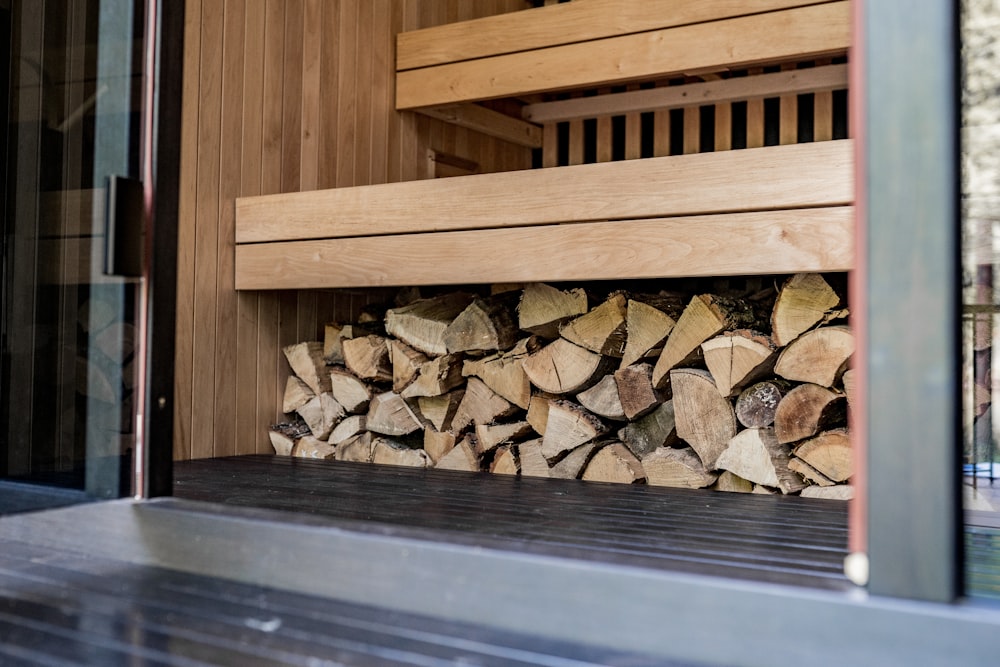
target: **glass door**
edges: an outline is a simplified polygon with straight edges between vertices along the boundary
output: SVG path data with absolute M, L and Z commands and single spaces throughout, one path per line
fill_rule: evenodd
M 132 0 L 0 0 L 0 15 L 9 68 L 0 84 L 5 92 L 3 161 L 2 354 L 0 373 L 0 512 L 24 509 L 47 495 L 52 505 L 79 498 L 110 498 L 133 494 L 136 444 L 142 441 L 137 411 L 142 402 L 143 241 L 152 190 L 142 186 L 144 131 L 145 85 L 143 36 L 146 29 L 143 3 Z

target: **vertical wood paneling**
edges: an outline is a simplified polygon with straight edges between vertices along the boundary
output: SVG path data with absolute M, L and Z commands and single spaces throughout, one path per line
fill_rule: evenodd
M 301 191 L 316 190 L 319 186 L 320 121 L 322 100 L 322 76 L 321 69 L 322 47 L 321 29 L 322 0 L 304 0 L 302 32 L 302 75 L 301 118 L 300 180 L 299 187 Z

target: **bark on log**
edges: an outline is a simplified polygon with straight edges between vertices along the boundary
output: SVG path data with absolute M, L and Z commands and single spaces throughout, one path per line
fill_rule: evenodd
M 782 350 L 775 365 L 775 373 L 789 380 L 801 382 L 809 382 L 826 387 L 833 387 L 854 351 L 855 343 L 853 335 L 847 326 L 828 326 L 810 331 L 802 335 Z
M 737 434 L 737 423 L 732 403 L 720 395 L 708 371 L 697 369 L 674 369 L 670 381 L 673 388 L 673 404 L 675 415 L 677 436 L 689 444 L 700 457 L 707 470 L 716 470 L 718 457 L 729 445 L 730 440 Z
M 776 410 L 774 423 L 776 437 L 780 443 L 792 443 L 812 436 L 824 429 L 842 424 L 846 416 L 844 395 L 813 383 L 806 383 L 793 388 L 783 397 Z
M 342 348 L 346 367 L 356 376 L 361 379 L 388 382 L 393 379 L 392 368 L 389 358 L 387 340 L 380 336 L 372 335 L 344 340 Z
M 822 433 L 804 442 L 795 448 L 794 455 L 807 463 L 826 477 L 835 482 L 842 482 L 848 480 L 853 474 L 853 459 L 849 435 L 846 429 L 834 429 Z
M 735 411 L 738 421 L 747 428 L 761 428 L 771 426 L 775 420 L 775 416 L 778 406 L 784 395 L 789 389 L 789 384 L 779 379 L 769 380 L 770 381 L 759 382 L 743 390 L 738 397 L 735 404 Z
M 806 486 L 801 477 L 788 468 L 789 454 L 785 446 L 779 444 L 771 428 L 748 428 L 733 437 L 727 449 L 719 456 L 717 464 L 719 468 L 726 470 L 754 483 L 778 489 L 787 494 L 799 491 Z
M 359 414 L 366 412 L 372 395 L 371 387 L 346 369 L 334 368 L 329 372 L 332 396 L 345 408 L 348 413 Z
M 569 401 L 558 400 L 550 402 L 546 430 L 543 440 L 542 452 L 547 460 L 553 460 L 565 452 L 595 439 L 606 432 L 607 428 L 602 421 L 577 404 Z
M 402 397 L 394 392 L 385 392 L 374 397 L 370 404 L 366 420 L 367 429 L 372 432 L 388 436 L 400 436 L 410 434 L 422 429 L 423 425 L 418 417 Z
M 617 293 L 610 296 L 605 302 L 586 313 L 567 322 L 560 327 L 560 336 L 583 348 L 602 355 L 621 358 L 624 352 L 626 333 L 626 315 L 627 299 L 623 294 Z
M 484 352 L 510 349 L 518 339 L 519 332 L 515 321 L 513 295 L 506 294 L 484 299 L 477 298 L 470 304 L 449 324 L 443 335 L 445 346 L 449 353 L 464 352 Z
M 729 397 L 737 393 L 747 385 L 772 373 L 774 364 L 777 358 L 777 348 L 769 336 L 747 329 L 741 329 L 718 336 L 704 342 L 701 347 L 706 367 L 711 372 L 721 395 Z
M 622 422 L 626 417 L 619 395 L 618 386 L 612 373 L 605 376 L 591 388 L 577 394 L 577 401 L 590 412 L 605 418 Z
M 713 484 L 718 479 L 718 474 L 707 471 L 698 456 L 691 448 L 677 449 L 666 447 L 660 447 L 650 452 L 641 458 L 642 467 L 645 472 L 647 483 L 651 485 L 684 488 L 704 488 Z
M 554 394 L 578 393 L 590 387 L 611 369 L 608 358 L 576 345 L 564 339 L 560 338 L 531 355 L 523 362 L 523 369 L 533 385 L 543 391 Z
M 622 442 L 640 459 L 659 448 L 672 446 L 676 444 L 678 440 L 673 402 L 667 401 L 657 407 L 654 411 L 637 421 L 629 424 L 619 431 L 618 435 Z
M 585 291 L 579 288 L 564 291 L 542 283 L 533 283 L 524 288 L 518 308 L 518 325 L 521 329 L 551 340 L 558 337 L 559 326 L 564 322 L 587 312 L 588 300 Z
M 541 341 L 533 336 L 521 340 L 509 351 L 474 360 L 466 360 L 461 373 L 465 376 L 477 376 L 495 392 L 507 400 L 523 409 L 527 409 L 531 398 L 531 383 L 523 368 L 524 361 L 532 354 L 541 348 Z
M 284 347 L 283 352 L 293 373 L 309 386 L 315 396 L 330 390 L 328 372 L 323 355 L 323 343 L 313 341 L 311 342 L 303 342 Z
M 310 389 L 306 383 L 294 375 L 290 375 L 287 379 L 282 404 L 282 412 L 286 414 L 291 414 L 315 396 L 314 392 Z
M 625 416 L 629 421 L 634 420 L 650 412 L 663 402 L 663 393 L 656 390 L 652 382 L 653 367 L 646 363 L 640 363 L 615 371 L 614 376 L 619 398 Z
M 771 319 L 772 336 L 778 346 L 783 347 L 789 344 L 797 337 L 822 321 L 829 312 L 837 307 L 841 300 L 822 275 L 814 273 L 801 273 L 793 276 L 786 281 L 780 290 L 773 309 Z
M 435 298 L 419 300 L 403 307 L 388 309 L 385 318 L 386 332 L 400 339 L 416 349 L 432 357 L 447 354 L 447 348 L 444 342 L 444 333 L 453 320 L 472 302 L 473 296 L 465 293 L 453 292 Z
M 626 317 L 626 342 L 620 368 L 625 368 L 657 353 L 676 324 L 676 318 L 652 305 L 633 299 L 628 301 Z
M 590 461 L 583 473 L 582 479 L 592 481 L 622 483 L 629 484 L 639 482 L 645 479 L 645 473 L 639 460 L 619 441 L 600 448 Z

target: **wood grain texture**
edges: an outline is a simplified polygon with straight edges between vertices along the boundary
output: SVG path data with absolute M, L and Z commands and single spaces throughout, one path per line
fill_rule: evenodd
M 244 244 L 237 247 L 237 289 L 302 289 L 339 287 L 584 280 L 839 271 L 852 268 L 852 206 L 558 225 L 276 243 Z
M 397 39 L 396 69 L 403 70 L 535 49 L 696 23 L 817 3 L 822 0 L 730 0 L 711 2 L 699 0 L 589 0 L 562 4 L 553 3 L 545 8 L 527 13 L 503 14 L 400 34 Z
M 700 154 L 554 169 L 477 175 L 460 178 L 378 185 L 267 197 L 243 198 L 237 202 L 237 243 L 525 225 L 542 223 L 650 217 L 729 211 L 850 204 L 853 198 L 851 142 L 846 140 L 720 154 Z
M 848 2 L 836 2 L 700 24 L 696 24 L 531 51 L 399 72 L 397 76 L 396 108 L 406 109 L 616 83 L 702 71 L 709 71 L 796 58 L 802 59 L 843 54 L 851 43 Z

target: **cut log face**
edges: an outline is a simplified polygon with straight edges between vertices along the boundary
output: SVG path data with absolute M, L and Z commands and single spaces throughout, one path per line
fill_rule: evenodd
M 624 444 L 638 457 L 642 458 L 659 448 L 674 445 L 678 442 L 673 401 L 666 401 L 658 406 L 654 411 L 637 421 L 629 424 L 619 431 L 619 436 Z
M 415 380 L 419 373 L 421 366 L 428 361 L 428 357 L 417 350 L 398 340 L 390 340 L 387 346 L 392 372 L 393 391 L 400 393 Z
M 733 395 L 748 384 L 771 374 L 777 357 L 777 348 L 768 336 L 751 330 L 741 329 L 718 336 L 704 342 L 701 346 L 706 366 L 714 378 L 720 394 L 728 397 Z
M 702 294 L 694 297 L 684 310 L 667 339 L 654 369 L 653 379 L 655 386 L 662 389 L 669 380 L 669 371 L 686 362 L 694 353 L 699 352 L 701 344 L 725 330 L 744 328 L 754 328 L 758 323 L 758 317 L 752 306 L 745 301 L 708 294 Z
M 613 420 L 625 420 L 626 416 L 619 398 L 618 386 L 613 375 L 608 374 L 592 387 L 577 394 L 577 401 L 590 412 L 605 418 Z
M 566 322 L 560 329 L 560 336 L 579 346 L 598 354 L 621 358 L 624 352 L 626 335 L 626 316 L 627 298 L 619 293 L 611 296 L 603 303 L 585 314 Z
M 519 475 L 520 471 L 514 451 L 514 447 L 504 446 L 498 449 L 493 461 L 490 466 L 490 472 L 494 474 L 511 475 Z
M 684 488 L 705 488 L 715 483 L 719 474 L 707 471 L 696 453 L 691 448 L 677 449 L 666 447 L 660 447 L 642 457 L 641 462 L 646 475 L 646 482 L 651 485 Z
M 539 438 L 522 443 L 518 445 L 518 448 L 521 476 L 540 477 L 548 478 L 550 473 L 548 463 L 542 452 L 542 440 Z
M 716 482 L 711 488 L 716 491 L 727 492 L 748 493 L 752 493 L 754 489 L 753 483 L 729 471 L 722 471 Z
M 363 463 L 371 463 L 373 459 L 373 439 L 371 433 L 367 431 L 336 446 L 335 460 L 341 461 Z
M 815 435 L 822 430 L 842 424 L 846 416 L 844 395 L 816 384 L 806 383 L 793 388 L 782 398 L 775 412 L 774 426 L 777 439 L 782 443 L 796 442 Z
M 650 412 L 663 402 L 663 395 L 655 389 L 652 379 L 653 368 L 650 364 L 642 363 L 620 369 L 614 373 L 615 382 L 624 415 L 629 421 L 634 420 Z
M 495 449 L 501 444 L 507 444 L 523 440 L 534 433 L 530 425 L 525 421 L 501 424 L 477 424 L 475 428 L 476 440 L 476 454 L 482 455 Z
M 800 495 L 803 497 L 814 498 L 819 498 L 837 500 L 850 500 L 854 498 L 854 488 L 852 485 L 841 484 L 827 487 L 811 486 L 803 489 Z
M 283 352 L 294 374 L 304 382 L 312 391 L 316 395 L 330 390 L 328 372 L 323 355 L 323 343 L 311 341 L 283 347 Z
M 476 299 L 470 304 L 449 324 L 443 335 L 445 346 L 449 353 L 462 352 L 478 352 L 504 350 L 509 349 L 518 340 L 519 334 L 513 311 L 514 305 L 510 295 L 501 295 L 486 299 Z
M 520 329 L 552 340 L 558 336 L 559 327 L 563 322 L 586 313 L 588 308 L 588 300 L 585 291 L 579 288 L 564 291 L 542 283 L 533 283 L 524 288 L 518 308 L 518 325 Z
M 554 394 L 576 393 L 585 390 L 594 384 L 611 369 L 607 358 L 560 338 L 528 357 L 523 364 L 523 369 L 533 385 L 543 391 Z
M 577 479 L 589 461 L 594 451 L 598 445 L 594 442 L 590 442 L 574 449 L 569 452 L 557 463 L 551 466 L 549 470 L 549 476 L 558 479 Z
M 854 369 L 848 369 L 843 373 L 842 378 L 843 389 L 848 403 L 851 403 L 853 394 L 855 389 Z
M 373 442 L 373 455 L 372 462 L 376 464 L 424 468 L 430 466 L 430 458 L 424 450 L 411 448 L 400 442 L 384 437 L 374 437 Z
M 837 307 L 841 300 L 822 275 L 813 273 L 801 273 L 793 276 L 786 281 L 780 290 L 773 309 L 771 319 L 772 336 L 779 347 L 787 345 L 800 335 L 823 320 L 829 312 Z
M 565 452 L 595 439 L 608 430 L 602 421 L 579 405 L 570 401 L 558 400 L 550 402 L 547 422 L 546 433 L 543 437 L 543 445 L 542 452 L 547 460 L 555 459 Z
M 291 452 L 291 456 L 300 458 L 321 459 L 332 459 L 335 457 L 336 447 L 320 439 L 310 436 L 305 436 L 297 441 Z
M 651 305 L 634 299 L 628 301 L 626 316 L 626 342 L 620 368 L 625 368 L 651 355 L 661 347 L 676 324 L 674 317 Z
M 362 327 L 352 324 L 343 325 L 335 322 L 326 324 L 324 328 L 324 359 L 328 365 L 344 364 L 342 344 L 343 340 L 366 335 L 373 333 Z
M 287 378 L 282 407 L 282 413 L 289 414 L 295 412 L 297 409 L 312 399 L 315 395 L 305 382 L 292 374 Z
M 788 468 L 789 454 L 786 447 L 778 443 L 771 428 L 751 428 L 738 433 L 731 441 L 728 448 L 719 456 L 717 464 L 719 468 L 726 470 L 754 483 L 778 489 L 787 494 L 799 491 L 806 486 L 801 477 Z
M 291 456 L 296 440 L 282 432 L 271 430 L 268 434 L 271 443 L 276 455 L 283 456 Z
M 346 367 L 359 378 L 368 380 L 389 382 L 393 379 L 392 368 L 389 358 L 387 342 L 385 338 L 375 335 L 361 337 L 343 341 L 343 351 Z
M 478 378 L 469 378 L 464 395 L 452 423 L 452 431 L 459 432 L 474 424 L 490 424 L 501 418 L 511 415 L 517 408 L 490 389 Z
M 402 397 L 394 392 L 385 392 L 374 397 L 370 404 L 366 420 L 368 430 L 380 434 L 390 436 L 400 436 L 413 433 L 423 428 L 421 421 Z
M 771 380 L 754 384 L 741 392 L 735 403 L 735 410 L 737 418 L 742 425 L 748 428 L 761 428 L 771 426 L 775 420 L 775 415 L 779 404 L 790 385 L 780 380 Z
M 670 382 L 673 389 L 673 405 L 675 413 L 677 435 L 691 446 L 701 459 L 707 470 L 717 470 L 717 458 L 729 445 L 730 440 L 736 435 L 737 425 L 733 406 L 730 401 L 720 395 L 709 372 L 698 369 L 676 369 L 671 372 Z
M 372 395 L 370 387 L 350 372 L 343 369 L 335 368 L 330 371 L 331 394 L 345 409 L 348 413 L 357 414 L 366 412 Z
M 333 428 L 345 415 L 345 411 L 330 393 L 324 393 L 317 396 L 298 408 L 297 412 L 310 428 L 313 437 L 322 440 L 328 439 Z
M 849 328 L 845 326 L 829 326 L 810 331 L 802 335 L 786 347 L 779 356 L 774 370 L 780 376 L 793 381 L 814 383 L 826 387 L 833 387 L 855 349 L 854 337 Z
M 853 460 L 850 439 L 846 429 L 834 429 L 820 434 L 815 437 L 805 441 L 794 450 L 794 455 L 807 463 L 826 477 L 835 482 L 842 482 L 848 480 L 853 474 Z
M 417 399 L 417 405 L 422 416 L 427 420 L 439 431 L 446 431 L 451 430 L 454 417 L 465 394 L 465 389 L 457 389 L 441 396 L 421 397 Z
M 512 403 L 523 409 L 527 409 L 531 398 L 531 383 L 524 371 L 523 364 L 530 354 L 538 351 L 541 346 L 538 338 L 530 337 L 520 340 L 510 351 L 475 360 L 466 360 L 461 373 L 465 376 L 477 376 L 495 392 Z
M 639 460 L 620 441 L 603 447 L 595 454 L 587 466 L 581 479 L 592 481 L 622 483 L 629 484 L 639 482 L 645 479 L 645 472 Z
M 401 392 L 402 396 L 409 399 L 430 396 L 438 396 L 446 393 L 462 385 L 463 381 L 462 371 L 463 361 L 463 355 L 459 353 L 441 356 L 426 362 L 421 366 L 418 377 Z
M 448 431 L 440 432 L 429 427 L 424 429 L 424 449 L 435 464 L 456 446 L 456 436 Z
M 432 357 L 440 356 L 448 353 L 444 340 L 444 334 L 447 328 L 452 322 L 473 300 L 472 295 L 457 292 L 430 299 L 423 299 L 405 306 L 388 310 L 385 317 L 386 332 L 405 342 L 412 347 Z
M 445 470 L 451 470 L 473 472 L 478 472 L 480 468 L 479 458 L 475 452 L 476 447 L 474 437 L 470 436 L 465 438 L 440 459 L 435 467 L 436 469 Z
M 536 393 L 531 398 L 526 416 L 526 419 L 538 435 L 544 436 L 547 429 L 548 411 L 550 402 L 559 398 L 555 396 L 541 393 Z
M 328 442 L 335 445 L 340 444 L 366 431 L 366 419 L 364 415 L 352 415 L 345 418 L 334 427 L 329 437 Z

